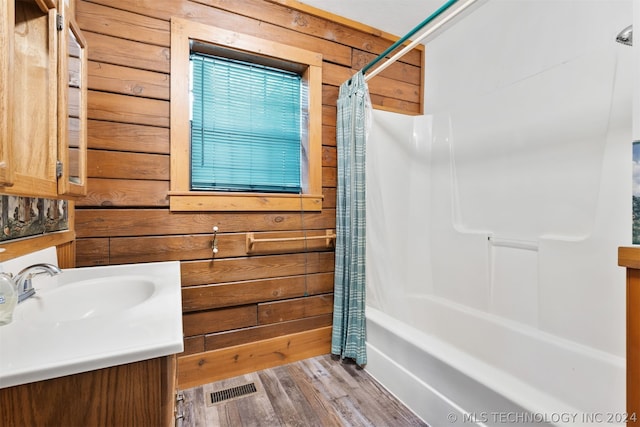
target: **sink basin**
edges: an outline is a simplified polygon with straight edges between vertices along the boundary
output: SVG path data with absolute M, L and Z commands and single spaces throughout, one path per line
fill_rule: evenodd
M 153 295 L 155 288 L 154 282 L 139 276 L 116 276 L 112 277 L 83 280 L 66 284 L 42 294 L 36 293 L 29 305 L 25 303 L 24 309 L 18 311 L 19 316 L 24 320 L 55 324 L 59 322 L 74 321 L 100 316 L 117 315 L 121 312 L 132 308 L 146 301 Z
M 16 306 L 12 322 L 0 327 L 0 388 L 12 386 L 174 354 L 183 351 L 183 342 L 180 265 L 178 261 L 63 269 L 63 273 L 53 276 L 40 275 L 32 279 L 36 294 Z M 16 272 L 25 266 L 2 263 L 3 271 Z M 41 262 L 51 262 L 44 258 L 25 260 L 26 265 Z M 56 256 L 55 248 L 52 248 L 52 259 Z

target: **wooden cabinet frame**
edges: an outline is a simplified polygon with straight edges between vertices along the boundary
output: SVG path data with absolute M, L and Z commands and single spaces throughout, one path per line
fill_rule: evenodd
M 55 9 L 57 6 L 57 1 L 55 0 L 35 0 L 35 2 L 40 8 L 43 12 L 46 12 L 51 9 Z
M 11 115 L 10 102 L 13 96 L 13 91 L 10 79 L 10 70 L 12 69 L 13 55 L 13 45 L 12 41 L 14 30 L 13 18 L 14 14 L 14 1 L 4 1 L 2 3 L 0 16 L 5 17 L 4 19 L 0 19 L 0 51 L 4 53 L 0 58 L 0 169 L 0 185 L 12 185 L 13 181 L 13 175 L 10 161 L 11 155 L 11 150 L 9 126 L 12 119 Z
M 68 2 L 51 0 L 16 1 L 10 0 L 2 3 L 2 13 L 0 21 L 0 48 L 2 55 L 0 66 L 0 193 L 32 197 L 57 198 L 61 196 L 81 196 L 86 194 L 86 169 L 87 71 L 86 42 L 72 16 L 72 9 Z M 72 180 L 69 175 L 70 151 L 68 142 L 69 80 L 69 61 L 80 64 L 76 78 L 79 83 L 77 109 L 77 132 L 73 136 L 79 141 L 72 150 L 78 150 L 74 162 L 78 172 Z M 76 58 L 69 58 L 68 42 L 72 33 L 80 47 L 80 55 Z M 62 171 L 58 165 L 58 160 L 62 161 Z
M 8 40 L 9 49 L 12 53 L 10 58 L 9 83 L 12 87 L 7 105 L 10 110 L 7 130 L 7 142 L 11 156 L 8 160 L 12 169 L 12 185 L 0 188 L 0 192 L 14 195 L 40 197 L 57 197 L 56 161 L 57 157 L 57 57 L 58 45 L 57 29 L 57 9 L 49 9 L 43 13 L 43 2 L 15 2 L 13 13 L 5 18 L 13 28 Z
M 56 163 L 59 158 L 66 158 L 66 121 L 59 120 L 59 116 L 66 116 L 66 98 L 61 98 L 61 94 L 67 92 L 68 82 L 67 61 L 67 32 L 72 31 L 82 48 L 86 50 L 86 43 L 73 19 L 73 1 L 53 0 L 39 0 L 19 1 L 10 0 L 2 2 L 0 18 L 0 132 L 0 193 L 20 196 L 56 199 L 62 195 L 69 196 L 86 194 L 86 57 L 80 58 L 82 62 L 81 87 L 80 120 L 84 121 L 79 128 L 81 154 L 78 158 L 81 185 L 69 182 L 68 175 L 63 175 L 58 181 Z M 74 204 L 69 200 L 69 230 L 49 233 L 40 236 L 4 242 L 0 246 L 0 260 L 10 259 L 49 246 L 69 245 L 75 238 L 73 218 Z

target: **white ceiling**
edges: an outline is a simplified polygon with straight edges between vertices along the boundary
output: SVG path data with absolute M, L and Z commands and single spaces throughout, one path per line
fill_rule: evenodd
M 397 36 L 403 36 L 420 23 L 445 2 L 445 0 L 300 0 L 301 2 L 379 29 Z

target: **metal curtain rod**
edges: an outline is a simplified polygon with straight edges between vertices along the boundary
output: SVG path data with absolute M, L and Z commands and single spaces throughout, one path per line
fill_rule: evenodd
M 459 0 L 449 0 L 439 8 L 427 18 L 406 34 L 390 46 L 378 56 L 369 63 L 362 68 L 363 75 L 372 67 L 401 45 L 416 33 L 451 6 Z
M 446 24 L 473 4 L 480 0 L 459 1 L 462 5 L 428 29 L 415 40 L 401 50 L 373 71 L 365 75 L 365 81 L 369 80 L 395 62 L 411 50 L 423 40 Z M 382 59 L 390 52 L 406 41 L 410 37 L 430 23 L 448 9 L 460 0 L 449 0 L 444 4 L 424 21 L 395 43 L 362 69 L 364 74 L 373 66 Z

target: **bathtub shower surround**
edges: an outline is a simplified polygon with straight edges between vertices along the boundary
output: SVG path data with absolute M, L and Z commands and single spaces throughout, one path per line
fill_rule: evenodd
M 425 117 L 405 117 L 376 110 L 367 149 L 367 244 L 368 370 L 432 425 L 451 425 L 446 416 L 452 412 L 464 426 L 463 415 L 485 411 L 543 414 L 552 425 L 588 425 L 582 415 L 625 413 L 625 270 L 617 266 L 617 247 L 631 244 L 631 157 L 632 49 L 615 42 L 615 34 L 631 22 L 632 1 L 547 2 L 491 0 L 432 41 L 426 48 Z M 551 416 L 562 413 L 577 415 L 579 424 Z M 488 419 L 485 425 L 501 425 L 500 420 Z M 618 416 L 611 425 L 624 424 Z
M 69 229 L 68 213 L 68 202 L 63 200 L 2 195 L 0 197 L 0 224 L 2 232 L 0 234 L 0 241 L 4 241 L 33 236 L 51 232 L 60 231 Z

